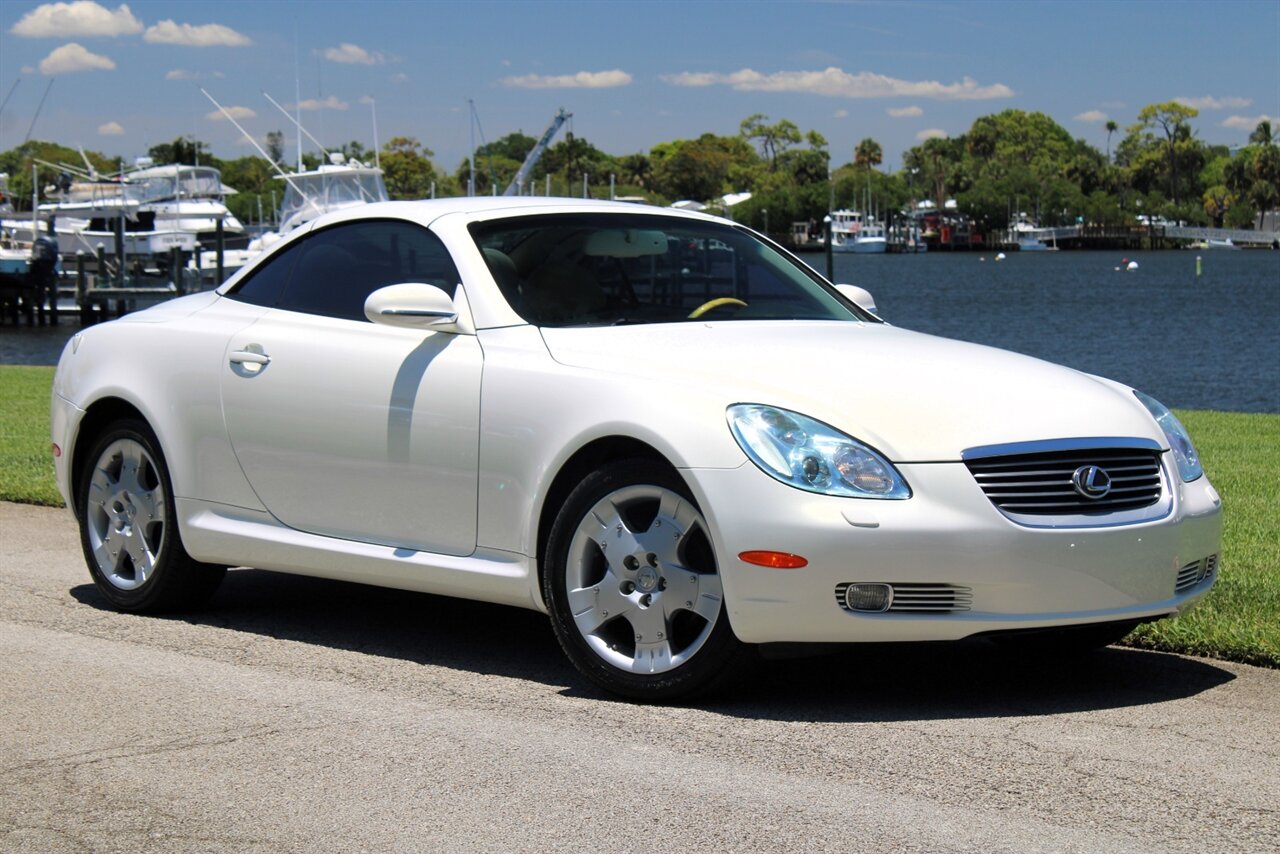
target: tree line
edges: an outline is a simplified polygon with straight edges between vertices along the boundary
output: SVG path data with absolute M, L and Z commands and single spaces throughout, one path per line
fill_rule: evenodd
M 646 152 L 611 155 L 571 132 L 544 152 L 525 192 L 577 196 L 607 197 L 612 183 L 615 194 L 665 204 L 686 199 L 709 203 L 713 211 L 724 194 L 750 192 L 752 197 L 727 211 L 735 219 L 779 233 L 796 221 L 819 221 L 831 208 L 869 206 L 886 216 L 928 200 L 940 207 L 949 198 L 983 232 L 1001 231 L 1016 213 L 1025 213 L 1045 227 L 1080 222 L 1108 225 L 1130 224 L 1155 218 L 1221 227 L 1255 227 L 1261 214 L 1280 207 L 1280 146 L 1269 121 L 1262 120 L 1241 149 L 1206 144 L 1194 129 L 1198 111 L 1175 101 L 1144 106 L 1112 148 L 1112 137 L 1123 129 L 1108 120 L 1105 152 L 1075 137 L 1046 114 L 1012 109 L 978 118 L 963 135 L 926 140 L 906 152 L 897 170 L 883 170 L 883 148 L 872 138 L 859 141 L 847 162 L 833 168 L 829 142 L 818 132 L 757 113 L 744 119 L 735 135 L 711 134 L 659 143 Z M 157 163 L 198 163 L 220 168 L 224 182 L 240 191 L 228 198 L 228 207 L 241 220 L 256 221 L 283 189 L 274 167 L 258 156 L 221 160 L 211 155 L 206 143 L 187 137 L 153 146 L 147 154 Z M 413 136 L 394 136 L 377 152 L 392 199 L 464 195 L 471 175 L 471 158 L 447 172 L 434 163 L 434 153 Z M 486 195 L 506 188 L 537 140 L 516 131 L 478 148 L 474 155 L 476 193 Z M 80 152 L 55 143 L 32 141 L 0 154 L 0 171 L 7 172 L 15 207 L 29 209 L 32 162 L 81 164 Z M 369 164 L 375 152 L 354 140 L 332 149 Z M 84 154 L 102 175 L 119 170 L 121 163 L 95 151 Z M 267 154 L 279 163 L 283 160 L 283 134 L 267 134 Z M 42 165 L 38 180 L 42 186 L 56 181 L 56 170 Z M 305 168 L 319 166 L 319 155 L 304 154 Z

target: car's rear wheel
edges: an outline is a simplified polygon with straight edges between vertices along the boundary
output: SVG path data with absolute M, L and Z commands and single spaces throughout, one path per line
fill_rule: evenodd
M 154 434 L 143 421 L 127 420 L 114 423 L 98 438 L 84 462 L 77 499 L 83 551 L 92 577 L 100 592 L 118 609 L 137 612 L 181 609 L 196 606 L 213 594 L 225 574 L 225 568 L 198 563 L 187 554 L 178 535 L 174 500 L 168 472 Z
M 558 639 L 572 662 L 582 673 L 607 690 L 633 698 L 654 701 L 673 700 L 701 692 L 732 675 L 744 650 L 728 626 L 722 586 L 706 522 L 683 481 L 670 469 L 641 459 L 612 463 L 587 476 L 569 496 L 554 523 L 549 540 L 543 582 L 544 594 Z

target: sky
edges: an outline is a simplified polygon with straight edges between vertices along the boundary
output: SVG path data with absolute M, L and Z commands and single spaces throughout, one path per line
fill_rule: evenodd
M 260 142 L 270 130 L 286 131 L 288 160 L 294 160 L 296 130 L 262 92 L 291 110 L 300 105 L 303 126 L 328 147 L 356 139 L 368 147 L 391 136 L 412 136 L 433 152 L 436 165 L 452 172 L 471 149 L 470 98 L 478 118 L 477 142 L 519 130 L 538 137 L 561 106 L 573 114 L 571 130 L 608 153 L 620 155 L 703 133 L 734 134 L 745 117 L 758 113 L 818 131 L 829 141 L 833 166 L 848 162 L 860 138 L 880 141 L 888 169 L 900 166 L 903 152 L 930 136 L 963 134 L 977 117 L 1009 109 L 1045 112 L 1078 137 L 1105 150 L 1108 119 L 1126 128 L 1144 105 L 1178 99 L 1201 110 L 1193 128 L 1209 144 L 1242 145 L 1261 117 L 1280 127 L 1280 0 L 940 2 L 936 0 L 827 0 L 823 2 L 608 2 L 436 2 L 257 0 L 32 3 L 0 1 L 0 152 L 18 146 L 28 135 L 132 160 L 157 143 L 193 135 L 223 159 L 253 154 L 253 147 L 199 90 L 203 86 Z

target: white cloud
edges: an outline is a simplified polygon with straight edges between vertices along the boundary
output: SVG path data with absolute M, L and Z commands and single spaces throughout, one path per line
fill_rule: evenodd
M 253 43 L 248 37 L 228 27 L 218 24 L 193 25 L 185 23 L 177 24 L 173 19 L 167 19 L 147 28 L 143 39 L 148 43 L 169 44 L 194 47 L 224 46 L 231 47 L 247 46 Z
M 23 74 L 32 74 L 36 73 L 36 68 L 31 66 L 24 66 L 20 69 Z
M 1261 122 L 1265 120 L 1270 122 L 1274 128 L 1280 127 L 1280 117 L 1270 116 L 1264 114 L 1252 117 L 1239 115 L 1233 115 L 1223 120 L 1220 124 L 1223 127 L 1239 129 L 1252 132 L 1257 126 Z
M 1076 115 L 1072 118 L 1076 121 L 1088 123 L 1101 123 L 1106 121 L 1110 118 L 1107 114 L 1099 110 L 1089 110 Z
M 382 53 L 376 52 L 371 53 L 357 45 L 350 43 L 343 43 L 338 47 L 332 47 L 321 52 L 325 59 L 338 63 L 345 64 L 380 65 L 386 61 Z
M 1186 106 L 1201 110 L 1233 109 L 1247 107 L 1253 103 L 1251 99 L 1239 97 L 1229 97 L 1219 98 L 1211 96 L 1195 97 L 1191 98 L 1179 96 L 1173 99 L 1175 101 Z
M 834 66 L 821 71 L 783 71 L 766 74 L 747 68 L 729 74 L 715 73 L 684 73 L 661 76 L 662 80 L 672 85 L 692 87 L 727 85 L 739 91 L 790 92 L 849 98 L 923 97 L 945 100 L 984 100 L 1013 97 L 1014 92 L 1004 84 L 981 86 L 973 78 L 965 77 L 959 82 L 946 84 L 936 81 L 907 81 L 869 72 L 851 74 Z
M 331 95 L 322 100 L 314 99 L 310 99 L 299 102 L 296 106 L 296 109 L 307 111 L 312 111 L 328 109 L 335 110 L 347 110 L 349 107 L 349 103 L 338 99 L 335 95 Z
M 358 100 L 359 103 L 363 105 L 372 105 L 376 103 L 376 99 L 369 95 L 362 95 Z
M 591 89 L 619 87 L 629 85 L 633 79 L 631 75 L 620 69 L 595 72 L 581 71 L 571 75 L 539 75 L 533 74 L 503 78 L 502 82 L 505 86 L 518 88 L 535 89 L 586 88 Z
M 185 81 L 194 81 L 209 78 L 221 79 L 225 77 L 224 73 L 219 71 L 209 72 L 211 73 L 191 71 L 183 69 L 174 69 L 167 72 L 165 76 L 166 80 Z
M 839 109 L 833 114 L 833 118 L 840 119 L 846 118 L 849 116 L 849 112 L 844 109 Z
M 409 78 L 406 73 L 400 72 L 390 76 L 389 81 L 395 83 L 401 83 L 406 82 Z
M 99 126 L 96 132 L 100 135 L 107 136 L 123 135 L 126 131 L 118 122 L 112 121 Z
M 229 106 L 224 109 L 230 117 L 237 120 L 254 118 L 258 114 L 250 108 L 242 106 Z M 206 114 L 205 119 L 212 121 L 224 121 L 227 117 L 222 111 L 216 110 Z
M 113 12 L 91 0 L 78 0 L 69 3 L 61 2 L 40 5 L 23 16 L 9 31 L 15 35 L 30 38 L 110 37 L 134 34 L 143 31 L 143 25 L 131 12 L 128 6 L 122 4 Z
M 897 108 L 887 108 L 886 112 L 890 116 L 896 118 L 907 118 L 923 116 L 924 112 L 923 109 L 917 106 L 909 106 Z
M 79 44 L 73 42 L 54 49 L 49 55 L 39 62 L 39 71 L 45 75 L 52 75 L 93 70 L 113 70 L 117 66 L 110 58 L 92 53 Z
M 941 139 L 949 137 L 945 130 L 935 128 L 931 128 L 919 131 L 916 135 L 916 138 L 921 141 L 932 139 Z

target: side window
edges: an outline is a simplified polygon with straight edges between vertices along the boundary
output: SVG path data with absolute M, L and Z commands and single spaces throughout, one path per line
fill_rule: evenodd
M 302 252 L 302 242 L 296 242 L 290 246 L 277 253 L 237 285 L 227 296 L 240 301 L 262 306 L 275 306 L 284 291 L 294 267 Z
M 342 224 L 311 235 L 303 242 L 304 250 L 279 304 L 279 308 L 339 318 L 364 321 L 364 302 L 370 293 L 384 286 L 408 282 L 420 282 L 440 287 L 452 296 L 458 283 L 458 275 L 448 252 L 437 236 L 421 226 L 401 221 L 376 220 Z

